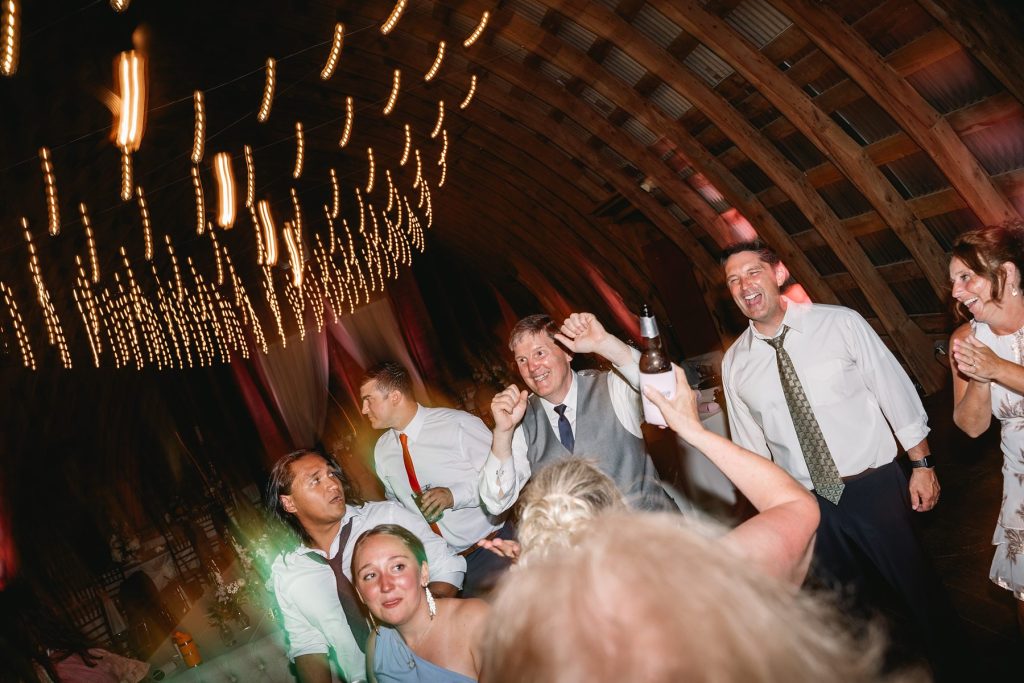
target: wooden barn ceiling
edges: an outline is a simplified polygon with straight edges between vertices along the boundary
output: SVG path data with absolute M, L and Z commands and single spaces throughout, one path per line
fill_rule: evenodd
M 75 256 L 88 253 L 77 205 L 89 204 L 105 285 L 127 257 L 147 274 L 136 202 L 120 202 L 120 156 L 110 139 L 111 117 L 101 93 L 113 88 L 111 66 L 117 53 L 141 41 L 148 56 L 151 88 L 146 136 L 134 157 L 136 181 L 148 190 L 157 242 L 169 234 L 179 255 L 214 278 L 208 237 L 196 235 L 189 155 L 193 142 L 193 90 L 204 91 L 208 114 L 207 157 L 199 167 L 208 198 L 214 193 L 209 161 L 215 151 L 230 151 L 236 177 L 244 187 L 243 144 L 254 148 L 257 193 L 285 218 L 294 212 L 290 190 L 295 188 L 309 234 L 328 236 L 322 205 L 330 202 L 329 168 L 342 180 L 342 216 L 358 224 L 354 187 L 366 188 L 368 146 L 374 149 L 377 187 L 365 199 L 381 208 L 388 200 L 385 169 L 413 204 L 415 162 L 401 164 L 407 123 L 431 188 L 432 226 L 425 234 L 495 284 L 542 275 L 582 304 L 601 305 L 589 273 L 596 272 L 629 303 L 653 296 L 642 247 L 665 237 L 686 254 L 707 289 L 722 287 L 716 256 L 724 244 L 758 235 L 775 247 L 812 299 L 855 307 L 888 339 L 927 392 L 940 387 L 943 371 L 933 357 L 933 341 L 948 333 L 947 253 L 953 236 L 966 228 L 1018 218 L 1024 210 L 1024 52 L 1018 42 L 1019 14 L 1012 3 L 941 0 L 410 0 L 390 34 L 379 31 L 395 3 L 310 0 L 214 2 L 134 0 L 120 15 L 102 1 L 24 6 L 19 71 L 0 83 L 3 244 L 0 248 L 0 279 L 16 301 L 38 354 L 53 362 L 18 220 L 27 216 L 40 255 L 42 274 L 66 328 L 85 328 L 75 307 Z M 251 220 L 241 204 L 238 225 L 217 237 L 227 246 L 269 333 Z M 49 238 L 37 149 L 51 148 L 64 226 L 59 237 Z M 277 58 L 277 89 L 268 123 L 256 122 L 268 56 Z M 326 82 L 320 76 L 336 21 L 345 25 L 346 37 L 336 73 Z M 445 102 L 446 184 L 439 188 L 440 136 L 431 139 L 441 101 Z M 14 325 L 0 306 L 0 321 L 8 360 L 20 363 Z M 302 178 L 293 179 L 297 120 L 303 123 L 306 156 Z M 353 134 L 345 148 L 339 147 L 347 96 L 354 99 Z M 395 111 L 382 114 L 397 69 L 402 79 Z M 435 79 L 423 81 L 444 40 L 447 54 Z M 69 332 L 81 363 L 90 363 L 81 333 Z M 165 281 L 172 277 L 165 250 L 152 266 Z M 487 14 L 479 41 L 462 46 Z M 467 107 L 459 108 L 475 77 L 477 89 Z

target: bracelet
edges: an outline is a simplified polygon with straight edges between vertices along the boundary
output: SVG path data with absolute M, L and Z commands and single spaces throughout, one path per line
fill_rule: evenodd
M 935 467 L 934 463 L 929 460 L 929 456 L 925 456 L 918 460 L 911 460 L 910 463 L 911 467 L 915 469 L 920 468 L 924 468 L 931 469 Z

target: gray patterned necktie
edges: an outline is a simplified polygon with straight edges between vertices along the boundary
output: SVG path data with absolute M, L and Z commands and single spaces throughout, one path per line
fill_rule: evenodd
M 783 346 L 788 327 L 784 325 L 781 333 L 776 338 L 763 340 L 776 350 L 778 370 L 782 386 L 798 439 L 815 491 L 820 495 L 837 505 L 845 487 L 799 379 L 790 356 Z

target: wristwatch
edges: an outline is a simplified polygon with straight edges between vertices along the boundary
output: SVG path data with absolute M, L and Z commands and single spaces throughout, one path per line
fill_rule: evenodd
M 926 468 L 931 469 L 935 467 L 934 463 L 929 460 L 929 456 L 925 456 L 918 460 L 911 460 L 910 464 L 912 468 Z

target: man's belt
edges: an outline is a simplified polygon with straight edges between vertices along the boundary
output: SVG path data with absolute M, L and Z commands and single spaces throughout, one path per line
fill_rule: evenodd
M 495 530 L 488 535 L 459 553 L 457 553 L 459 556 L 466 557 L 480 547 L 479 544 L 482 541 L 491 540 L 498 536 L 500 529 Z

